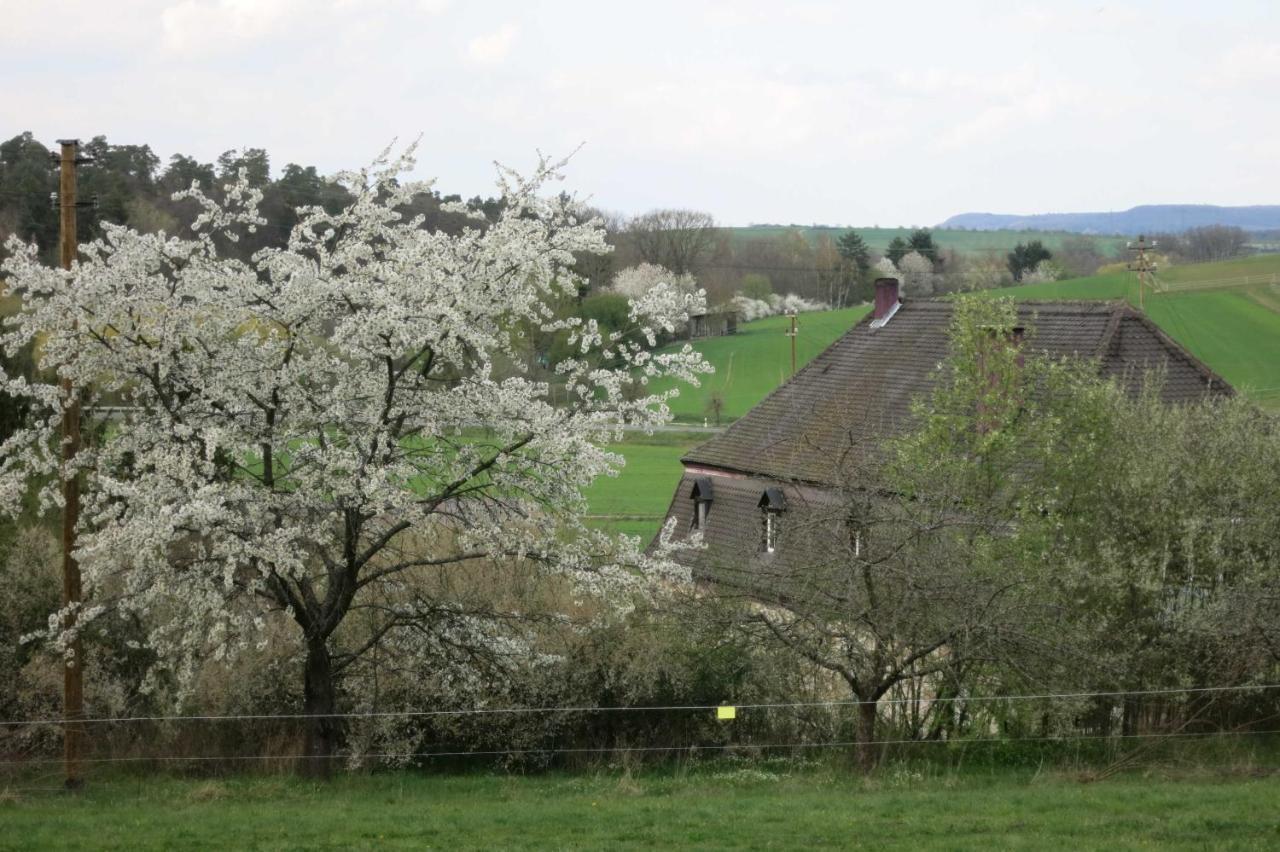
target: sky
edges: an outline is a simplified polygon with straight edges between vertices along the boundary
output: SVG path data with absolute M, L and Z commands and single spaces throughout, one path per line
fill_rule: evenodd
M 179 151 L 210 162 L 228 148 L 266 147 L 275 170 L 292 161 L 328 172 L 365 165 L 393 140 L 421 139 L 418 176 L 437 178 L 442 193 L 489 194 L 496 162 L 528 171 L 539 152 L 571 156 L 564 187 L 604 209 L 631 215 L 662 206 L 708 210 L 723 224 L 931 225 L 964 210 L 1012 213 L 1118 210 L 1145 203 L 1280 204 L 1280 1 L 1140 2 L 735 2 L 495 2 L 442 0 L 0 0 L 0 139 L 28 130 L 43 141 L 105 134 L 112 143 L 147 143 L 164 159 Z

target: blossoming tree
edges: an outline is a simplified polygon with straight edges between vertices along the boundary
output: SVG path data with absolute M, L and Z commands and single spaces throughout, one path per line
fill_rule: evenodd
M 643 298 L 648 292 L 656 287 L 673 287 L 681 292 L 693 293 L 698 290 L 695 277 L 688 273 L 676 274 L 659 265 L 647 263 L 643 263 L 621 270 L 615 275 L 612 287 L 613 292 L 631 299 Z
M 501 216 L 454 236 L 428 230 L 397 211 L 430 185 L 400 180 L 413 163 L 412 147 L 397 157 L 386 151 L 370 168 L 335 177 L 355 198 L 342 212 L 303 207 L 284 247 L 261 250 L 247 263 L 221 256 L 218 247 L 263 223 L 255 211 L 261 195 L 241 177 L 218 202 L 195 185 L 184 194 L 203 209 L 188 239 L 106 225 L 104 239 L 81 247 L 80 259 L 69 273 L 39 264 L 35 247 L 11 239 L 4 272 L 23 305 L 0 336 L 5 352 L 36 342 L 40 366 L 70 380 L 90 410 L 106 398 L 119 404 L 105 437 L 62 467 L 56 438 L 69 400 L 56 387 L 3 376 L 6 392 L 29 399 L 45 413 L 0 446 L 0 508 L 12 514 L 35 482 L 44 509 L 58 508 L 60 477 L 83 475 L 86 493 L 78 540 L 86 594 L 74 628 L 80 630 L 111 607 L 136 612 L 150 628 L 149 643 L 172 671 L 190 676 L 203 655 L 226 656 L 262 639 L 265 618 L 282 612 L 300 631 L 309 771 L 323 774 L 338 749 L 337 684 L 345 669 L 385 639 L 413 636 L 424 653 L 443 644 L 505 642 L 497 623 L 415 593 L 414 574 L 501 558 L 608 593 L 679 573 L 663 545 L 645 554 L 634 541 L 587 528 L 582 488 L 622 461 L 601 447 L 629 424 L 655 426 L 667 418 L 666 394 L 646 394 L 644 385 L 667 374 L 691 381 L 709 369 L 693 350 L 654 354 L 627 328 L 625 338 L 604 336 L 591 321 L 558 317 L 552 304 L 575 289 L 574 252 L 606 252 L 603 231 L 568 198 L 540 191 L 564 166 L 544 158 L 529 178 L 500 168 Z M 530 318 L 546 331 L 569 334 L 576 356 L 555 366 L 570 404 L 552 405 L 548 386 L 521 375 L 516 353 Z M 681 325 L 702 296 L 659 286 L 631 303 L 631 317 L 644 339 Z M 50 617 L 49 636 L 65 650 L 72 646 L 61 613 Z M 358 633 L 340 629 L 353 609 L 366 609 L 372 626 Z

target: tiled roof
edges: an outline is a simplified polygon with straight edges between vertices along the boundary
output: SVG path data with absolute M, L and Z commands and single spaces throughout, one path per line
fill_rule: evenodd
M 840 496 L 832 490 L 794 484 L 784 484 L 771 479 L 730 475 L 709 477 L 714 483 L 714 495 L 703 518 L 701 531 L 704 547 L 700 550 L 684 552 L 678 560 L 689 566 L 698 580 L 712 579 L 721 584 L 758 592 L 769 577 L 784 577 L 823 556 L 830 557 L 832 526 L 826 522 L 815 528 L 815 517 L 824 520 L 839 505 Z M 684 540 L 692 531 L 694 501 L 690 497 L 694 484 L 703 477 L 687 472 L 676 489 L 666 517 L 676 519 L 675 537 Z M 787 510 L 777 515 L 779 545 L 774 553 L 763 553 L 763 517 L 760 502 L 766 491 L 781 491 Z
M 793 481 L 821 484 L 836 482 L 844 459 L 905 424 L 913 400 L 926 394 L 948 352 L 952 302 L 932 300 L 906 300 L 889 323 L 875 330 L 866 317 L 724 432 L 686 454 L 685 464 Z M 1019 320 L 1034 328 L 1033 349 L 1055 356 L 1098 357 L 1101 373 L 1137 388 L 1144 371 L 1160 367 L 1166 372 L 1165 398 L 1171 402 L 1198 400 L 1208 394 L 1231 394 L 1230 386 L 1163 333 L 1144 316 L 1124 302 L 1019 302 Z

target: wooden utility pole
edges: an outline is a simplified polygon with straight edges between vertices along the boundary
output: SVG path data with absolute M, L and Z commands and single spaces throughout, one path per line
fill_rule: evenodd
M 65 788 L 73 790 L 83 787 L 81 760 L 84 736 L 83 723 L 83 645 L 77 638 L 68 649 L 69 656 L 65 662 L 63 703 Z M 58 140 L 62 150 L 59 159 L 60 261 L 63 269 L 70 270 L 77 254 L 77 229 L 76 170 L 81 162 L 78 140 Z M 80 504 L 79 480 L 77 476 L 65 476 L 63 482 L 64 507 L 63 516 L 63 608 L 77 607 L 82 596 L 80 568 L 73 555 Z M 61 387 L 65 405 L 62 423 L 62 457 L 64 466 L 69 467 L 78 453 L 81 441 L 80 406 L 76 390 L 68 377 L 63 377 Z M 64 630 L 74 627 L 77 617 L 75 609 L 69 609 L 63 625 Z
M 796 342 L 798 334 L 797 321 L 797 315 L 795 311 L 791 311 L 787 315 L 790 320 L 790 329 L 785 334 L 790 338 L 791 370 L 793 376 L 796 372 Z
M 1156 271 L 1156 264 L 1147 257 L 1147 249 L 1154 249 L 1157 245 L 1156 241 L 1146 242 L 1144 235 L 1139 235 L 1136 243 L 1130 242 L 1127 246 L 1128 250 L 1135 253 L 1134 261 L 1127 265 L 1129 269 L 1137 272 L 1139 288 L 1139 308 L 1145 312 L 1145 291 L 1149 283 L 1149 276 Z

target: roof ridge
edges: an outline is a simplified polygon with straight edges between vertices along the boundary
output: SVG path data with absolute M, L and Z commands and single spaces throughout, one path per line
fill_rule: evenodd
M 741 417 L 729 424 L 724 431 L 695 446 L 682 455 L 680 460 L 682 464 L 690 460 L 694 455 L 710 445 L 729 438 L 749 417 L 767 401 L 780 394 L 802 376 L 815 369 L 819 361 L 853 334 L 855 330 L 864 325 L 868 325 L 874 318 L 874 310 L 869 310 L 866 314 L 800 368 L 790 377 L 775 387 Z
M 682 463 L 710 466 L 747 475 L 823 480 L 848 448 L 851 436 L 876 439 L 910 419 L 914 399 L 930 387 L 937 367 L 946 360 L 948 321 L 957 306 L 951 299 L 907 299 L 897 317 L 881 330 L 871 330 L 873 314 L 869 311 L 725 430 L 681 455 Z M 1094 359 L 1108 372 L 1149 360 L 1167 365 L 1180 384 L 1171 394 L 1179 399 L 1231 393 L 1230 385 L 1126 300 L 1107 300 L 1031 300 L 1015 303 L 1022 321 L 1033 323 L 1044 335 L 1035 346 L 1050 355 Z
M 1221 389 L 1233 397 L 1236 393 L 1235 388 L 1224 378 L 1193 354 L 1184 346 L 1167 333 L 1145 313 L 1125 303 L 1130 318 L 1136 319 L 1148 330 L 1153 333 L 1168 355 L 1181 359 L 1187 363 L 1207 380 L 1210 389 Z

